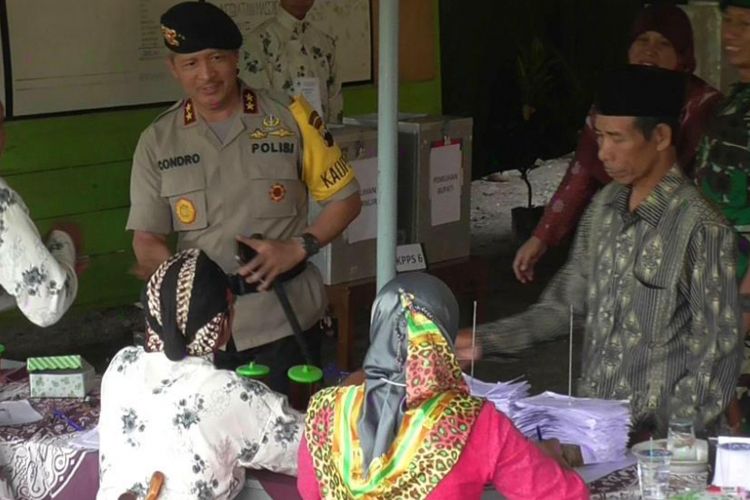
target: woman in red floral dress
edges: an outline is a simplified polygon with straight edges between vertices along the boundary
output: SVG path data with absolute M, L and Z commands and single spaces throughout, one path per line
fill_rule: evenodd
M 695 156 L 698 144 L 712 115 L 722 97 L 719 91 L 693 74 L 695 65 L 692 28 L 688 17 L 680 8 L 673 5 L 658 5 L 644 8 L 634 23 L 628 57 L 630 64 L 654 65 L 667 69 L 680 70 L 690 73 L 686 101 L 681 119 L 681 127 L 677 145 L 679 164 L 687 175 L 692 176 Z M 545 209 L 544 215 L 536 227 L 531 238 L 520 247 L 513 262 L 513 270 L 518 280 L 525 284 L 533 280 L 535 264 L 550 246 L 555 246 L 574 233 L 578 222 L 588 204 L 596 192 L 611 180 L 598 157 L 598 148 L 593 125 L 594 109 L 588 115 L 574 156 L 561 183 Z

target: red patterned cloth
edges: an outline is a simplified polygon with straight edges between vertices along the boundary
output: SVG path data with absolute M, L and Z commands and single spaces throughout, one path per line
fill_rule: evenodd
M 560 185 L 548 204 L 543 217 L 538 224 L 533 234 L 549 246 L 555 246 L 574 233 L 579 220 L 595 193 L 612 179 L 604 171 L 602 162 L 598 159 L 598 146 L 593 128 L 594 116 L 593 110 L 587 118 L 574 156 Z M 704 133 L 709 120 L 722 98 L 720 92 L 696 76 L 691 75 L 688 85 L 687 100 L 681 119 L 681 125 L 677 141 L 678 162 L 689 176 L 692 176 L 697 146 Z

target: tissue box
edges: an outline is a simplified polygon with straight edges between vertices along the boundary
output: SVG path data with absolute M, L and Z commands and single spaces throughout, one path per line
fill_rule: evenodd
M 83 398 L 93 388 L 95 371 L 91 365 L 78 355 L 58 356 L 28 358 L 27 365 L 30 381 L 30 398 Z

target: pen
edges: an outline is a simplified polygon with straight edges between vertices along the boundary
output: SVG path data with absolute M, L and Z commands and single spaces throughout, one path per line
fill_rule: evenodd
M 543 439 L 540 427 L 538 426 L 536 426 L 536 431 L 538 439 L 539 442 L 543 441 Z
M 54 416 L 64 421 L 65 423 L 76 431 L 82 431 L 84 430 L 80 425 L 76 424 L 73 420 L 68 417 L 62 412 L 58 410 L 54 410 L 53 413 Z

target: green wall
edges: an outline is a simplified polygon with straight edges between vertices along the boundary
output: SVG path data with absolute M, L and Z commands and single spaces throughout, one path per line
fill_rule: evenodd
M 63 219 L 79 223 L 84 235 L 85 252 L 91 259 L 90 266 L 81 279 L 76 307 L 102 307 L 131 303 L 137 300 L 141 283 L 127 272 L 135 262 L 131 247 L 131 235 L 124 230 L 129 204 L 129 182 L 131 157 L 140 133 L 163 108 L 155 107 L 135 110 L 96 112 L 71 116 L 11 121 L 7 123 L 7 148 L 0 162 L 0 175 L 21 194 L 41 232 L 46 232 L 54 220 Z M 400 86 L 400 109 L 409 112 L 441 113 L 441 87 L 439 76 L 430 81 L 404 84 Z M 377 85 L 358 85 L 344 89 L 345 115 L 377 112 Z M 435 44 L 439 46 L 437 28 Z

